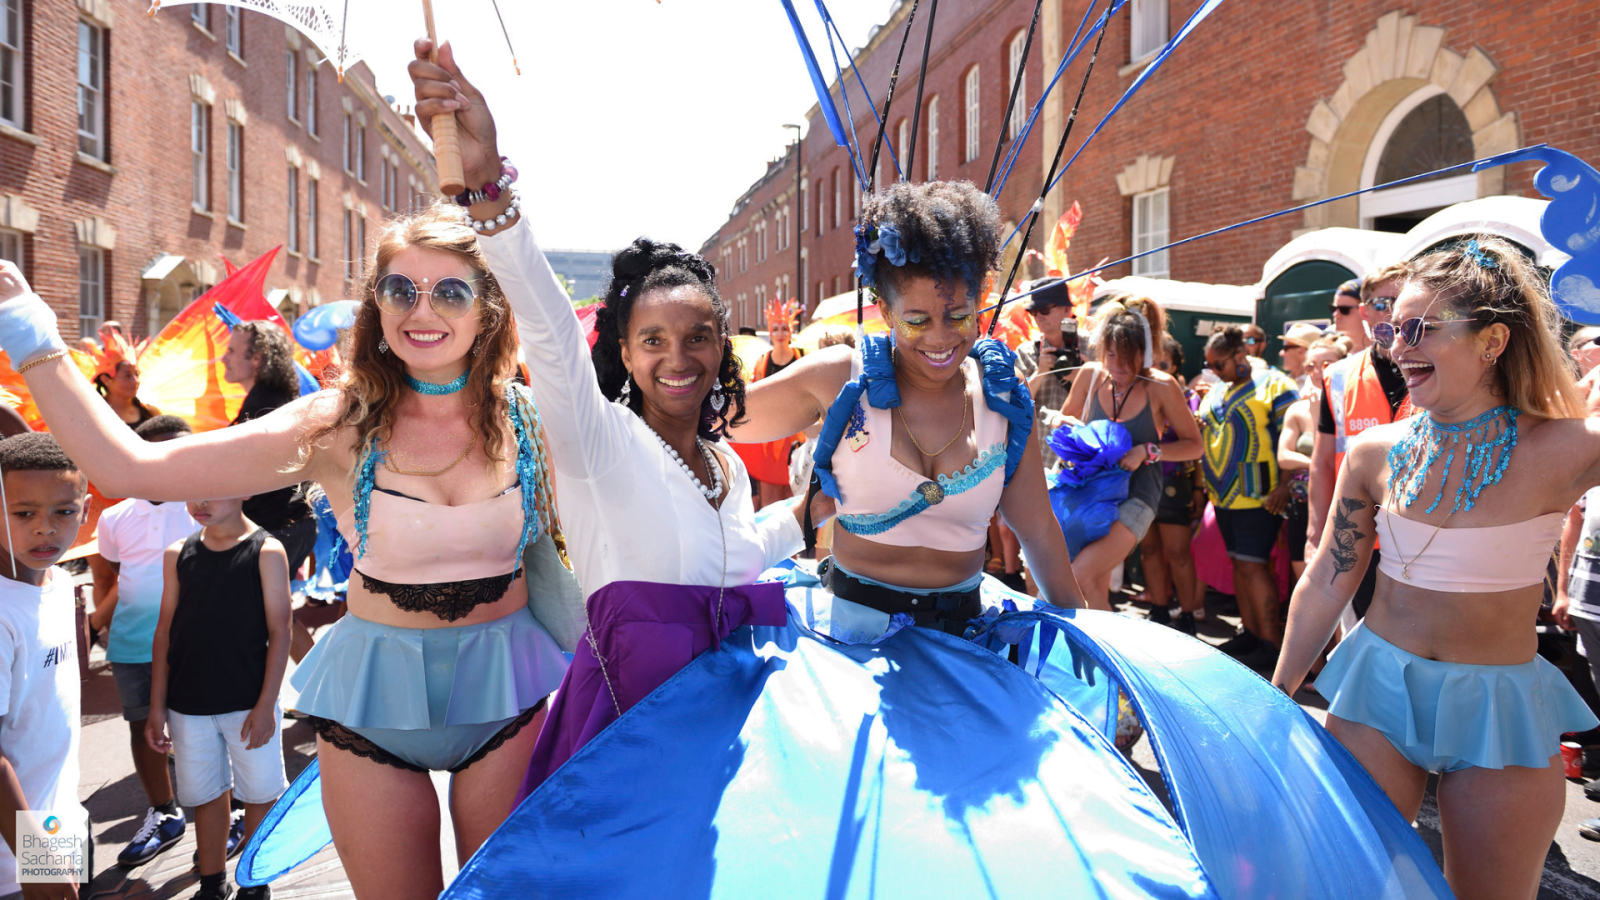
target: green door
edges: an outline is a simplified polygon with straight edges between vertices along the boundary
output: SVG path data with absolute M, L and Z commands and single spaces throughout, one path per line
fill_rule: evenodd
M 1268 336 L 1267 361 L 1275 365 L 1281 363 L 1278 354 L 1282 344 L 1276 339 L 1284 334 L 1286 323 L 1309 320 L 1325 327 L 1329 322 L 1332 300 L 1340 284 L 1356 276 L 1342 265 L 1323 260 L 1311 260 L 1294 265 L 1281 274 L 1265 288 L 1264 295 L 1257 308 L 1257 320 Z

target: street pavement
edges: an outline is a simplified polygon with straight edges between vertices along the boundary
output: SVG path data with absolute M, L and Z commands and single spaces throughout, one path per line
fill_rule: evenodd
M 191 825 L 181 842 L 150 863 L 129 872 L 114 866 L 115 856 L 140 826 L 147 805 L 132 766 L 127 725 L 123 722 L 110 668 L 98 646 L 92 652 L 89 680 L 84 685 L 81 760 L 83 775 L 80 795 L 92 816 L 96 875 L 83 897 L 153 900 L 190 897 L 199 886 L 192 862 L 194 847 L 192 811 L 186 810 Z M 1582 820 L 1600 815 L 1600 805 L 1585 798 L 1581 782 L 1568 781 L 1565 817 L 1548 854 L 1538 900 L 1576 900 L 1600 897 L 1600 844 L 1580 838 L 1577 829 Z M 336 900 L 353 896 L 331 845 L 303 866 L 272 884 L 275 900 Z M 306 722 L 285 718 L 283 748 L 290 781 L 315 755 L 315 737 Z M 441 807 L 441 858 L 447 882 L 457 870 L 448 812 L 446 775 L 433 776 Z M 1415 827 L 1438 859 L 1442 857 L 1438 813 L 1431 788 Z M 1132 761 L 1159 794 L 1165 795 L 1148 740 L 1141 739 L 1134 749 Z M 1201 624 L 1202 638 L 1216 645 L 1231 635 L 1238 620 L 1214 614 Z M 1323 699 L 1303 691 L 1295 700 L 1321 721 L 1323 717 Z M 1144 609 L 1125 603 L 1123 611 L 1142 616 Z

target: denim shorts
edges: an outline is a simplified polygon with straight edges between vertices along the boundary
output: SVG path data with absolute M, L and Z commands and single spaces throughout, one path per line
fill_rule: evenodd
M 234 798 L 243 803 L 258 804 L 274 801 L 287 787 L 282 749 L 281 710 L 275 709 L 273 736 L 264 744 L 250 750 L 241 736 L 241 730 L 249 711 L 193 716 L 169 710 L 168 723 L 175 759 L 176 789 L 179 802 L 187 806 L 201 806 L 232 790 Z
M 112 662 L 111 667 L 119 698 L 123 708 L 123 717 L 126 721 L 134 722 L 148 718 L 152 680 L 152 663 L 128 663 Z
M 1229 557 L 1242 562 L 1267 563 L 1284 522 L 1282 517 L 1269 513 L 1263 507 L 1240 509 L 1215 508 L 1216 521 Z

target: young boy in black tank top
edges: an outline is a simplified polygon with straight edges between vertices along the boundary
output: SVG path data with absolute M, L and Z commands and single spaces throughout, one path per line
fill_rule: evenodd
M 288 658 L 290 614 L 288 561 L 283 545 L 242 514 L 242 499 L 190 502 L 187 510 L 203 528 L 166 551 L 163 599 L 154 643 L 151 700 L 146 736 L 150 745 L 161 752 L 174 748 L 179 802 L 194 807 L 201 885 L 195 900 L 226 900 L 232 895 L 225 872 L 231 794 L 245 805 L 245 834 L 247 839 L 286 787 L 277 699 Z M 239 898 L 269 898 L 268 887 L 242 888 Z

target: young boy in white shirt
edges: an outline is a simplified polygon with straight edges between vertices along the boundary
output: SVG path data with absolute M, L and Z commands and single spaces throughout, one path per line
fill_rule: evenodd
M 107 653 L 129 731 L 134 767 L 149 804 L 143 823 L 116 861 L 124 868 L 142 865 L 178 842 L 186 830 L 185 816 L 173 793 L 166 755 L 150 749 L 144 735 L 150 700 L 152 647 L 163 587 L 163 559 L 167 547 L 200 529 L 182 502 L 157 503 L 129 497 L 103 512 L 97 530 L 98 553 L 88 558 L 94 577 L 94 610 L 90 622 L 97 629 L 108 630 Z M 133 430 L 144 440 L 158 443 L 191 435 L 190 425 L 177 416 L 159 415 L 140 424 Z
M 29 432 L 0 441 L 0 483 L 3 487 L 5 551 L 0 557 L 0 837 L 0 898 L 23 897 L 23 886 L 18 881 L 16 812 L 32 809 L 44 823 L 50 815 L 72 825 L 72 830 L 86 835 L 86 814 L 79 802 L 80 691 L 75 630 L 75 608 L 71 576 L 54 565 L 75 540 L 86 513 L 87 480 L 49 434 Z M 57 900 L 78 897 L 76 883 L 27 884 L 27 900 Z

